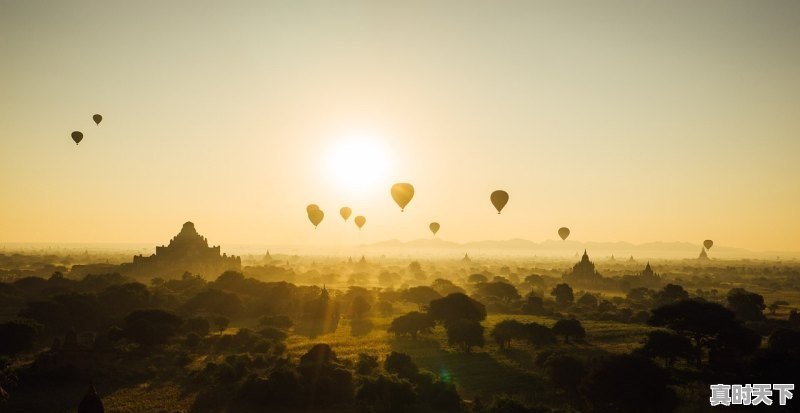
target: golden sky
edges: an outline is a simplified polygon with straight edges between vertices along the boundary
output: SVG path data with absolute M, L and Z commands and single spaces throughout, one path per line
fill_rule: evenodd
M 221 3 L 189 1 L 2 1 L 0 14 L 0 242 L 165 242 L 189 219 L 213 243 L 305 244 L 322 245 L 430 237 L 428 222 L 441 222 L 440 238 L 455 241 L 522 238 L 538 241 L 556 238 L 557 227 L 569 226 L 576 241 L 703 241 L 758 250 L 800 250 L 800 2 L 794 1 L 452 1 L 236 1 Z M 413 182 L 417 195 L 403 214 L 388 193 L 393 182 Z M 337 210 L 346 205 L 368 218 L 363 231 L 342 222 Z M 506 189 L 512 198 L 501 216 L 495 213 L 488 197 L 494 189 Z M 316 232 L 306 218 L 305 205 L 314 202 L 327 213 Z M 78 147 L 69 139 L 74 129 L 86 135 Z M 95 112 L 106 118 L 98 128 L 90 119 Z

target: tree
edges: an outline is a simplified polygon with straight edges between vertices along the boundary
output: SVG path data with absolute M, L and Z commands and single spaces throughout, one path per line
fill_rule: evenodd
M 218 316 L 214 318 L 214 324 L 221 335 L 226 330 L 228 326 L 230 321 L 227 317 L 223 316 Z
M 517 339 L 523 339 L 527 338 L 529 330 L 525 324 L 513 319 L 508 319 L 499 322 L 495 325 L 490 334 L 493 340 L 497 343 L 501 350 L 504 349 L 510 348 L 512 340 Z
M 589 374 L 583 386 L 586 399 L 592 406 L 595 413 L 639 413 L 643 412 L 662 413 L 673 412 L 677 406 L 678 400 L 674 392 L 668 387 L 669 381 L 669 373 L 648 359 L 629 355 L 616 355 L 608 358 Z
M 652 300 L 656 293 L 656 292 L 652 290 L 645 287 L 638 287 L 630 290 L 626 295 L 627 300 L 637 304 L 644 304 Z
M 364 353 L 359 353 L 355 368 L 356 373 L 362 375 L 367 375 L 371 374 L 379 367 L 378 358 L 377 356 L 371 355 Z
M 646 340 L 642 348 L 638 352 L 643 355 L 650 358 L 660 358 L 664 359 L 666 367 L 672 367 L 676 358 L 682 358 L 688 361 L 692 360 L 695 356 L 695 349 L 690 341 L 684 336 L 672 332 L 661 330 L 655 330 L 648 333 Z
M 745 321 L 760 321 L 764 319 L 763 311 L 766 307 L 764 303 L 763 296 L 755 293 L 749 292 L 741 288 L 734 288 L 729 291 L 727 298 L 728 308 L 732 310 L 738 319 Z
M 123 315 L 135 310 L 145 308 L 149 306 L 151 295 L 147 287 L 143 284 L 134 282 L 118 285 L 112 285 L 101 291 L 98 297 L 99 302 L 103 309 L 107 312 L 114 315 Z
M 564 336 L 565 340 L 565 343 L 569 343 L 569 338 L 572 337 L 578 339 L 582 339 L 586 336 L 585 330 L 582 326 L 579 320 L 573 319 L 560 319 L 556 323 L 552 328 L 553 334 L 558 335 Z
M 384 362 L 384 369 L 389 372 L 395 374 L 399 377 L 411 380 L 416 380 L 417 376 L 419 373 L 419 369 L 408 354 L 396 352 L 392 351 L 386 358 Z
M 752 330 L 745 327 L 740 323 L 736 322 L 723 328 L 717 335 L 714 341 L 711 343 L 709 353 L 709 362 L 719 367 L 726 367 L 734 369 L 740 366 L 744 358 L 752 354 L 760 347 L 762 339 L 760 334 Z
M 458 346 L 466 353 L 470 353 L 471 347 L 476 346 L 483 347 L 484 343 L 484 328 L 479 322 L 472 319 L 461 319 L 448 322 L 445 325 L 448 341 L 448 345 L 454 346 Z
M 169 339 L 177 334 L 183 322 L 179 316 L 167 311 L 155 309 L 139 310 L 130 313 L 124 320 L 124 334 L 127 339 L 143 347 L 147 348 L 167 343 Z
M 702 360 L 703 349 L 708 348 L 722 331 L 729 328 L 736 323 L 734 313 L 719 304 L 698 300 L 685 300 L 670 304 L 653 309 L 648 323 L 653 326 L 666 327 L 690 339 L 695 347 L 697 356 L 696 361 L 699 366 Z
M 476 285 L 476 295 L 481 296 L 479 297 L 493 298 L 506 303 L 511 301 L 520 299 L 520 296 L 516 288 L 511 284 L 504 282 L 492 282 L 488 283 L 480 283 Z
M 451 281 L 446 279 L 438 278 L 431 284 L 431 287 L 443 296 L 445 296 L 454 293 L 464 293 L 465 291 L 464 289 L 456 285 Z
M 556 338 L 552 330 L 548 327 L 535 322 L 532 322 L 525 325 L 527 331 L 526 338 L 531 345 L 548 345 L 556 343 Z
M 668 284 L 655 294 L 654 297 L 656 305 L 660 306 L 669 304 L 689 299 L 689 295 L 687 291 L 680 285 L 674 284 Z
M 482 321 L 486 318 L 486 310 L 484 305 L 477 301 L 461 293 L 455 293 L 447 296 L 430 302 L 429 315 L 438 321 L 447 322 L 463 319 L 469 319 L 477 322 Z
M 488 278 L 484 275 L 483 274 L 475 273 L 476 274 L 471 274 L 468 278 L 468 282 L 473 284 L 482 283 L 488 282 Z
M 432 300 L 438 299 L 442 297 L 437 291 L 430 287 L 426 286 L 418 286 L 410 288 L 404 292 L 403 292 L 401 296 L 403 300 L 417 304 L 421 310 L 422 309 L 430 304 Z
M 216 289 L 208 289 L 200 292 L 186 302 L 185 307 L 187 311 L 196 313 L 201 312 L 219 314 L 228 317 L 233 317 L 239 314 L 243 308 L 241 300 L 236 294 Z
M 19 313 L 20 317 L 34 320 L 43 326 L 45 330 L 51 333 L 63 333 L 73 328 L 79 331 L 94 330 L 103 325 L 104 314 L 101 310 L 96 295 L 92 293 L 67 293 L 54 296 L 49 300 L 29 302 Z
M 565 307 L 571 305 L 574 301 L 574 296 L 572 288 L 566 283 L 557 284 L 551 291 L 551 295 L 555 297 L 556 303 L 560 306 Z
M 522 306 L 521 311 L 526 314 L 537 315 L 542 315 L 548 313 L 544 306 L 544 302 L 543 298 L 532 294 L 529 294 L 526 301 Z
M 301 357 L 297 368 L 302 378 L 303 386 L 306 392 L 305 396 L 310 406 L 329 405 L 333 403 L 347 401 L 353 398 L 353 382 L 352 373 L 340 363 L 335 353 L 328 344 L 321 343 L 315 345 Z
M 586 292 L 578 299 L 577 304 L 581 307 L 588 309 L 593 309 L 591 310 L 597 309 L 598 305 L 598 301 L 597 297 L 593 294 Z
M 371 306 L 363 296 L 357 294 L 354 298 L 351 304 L 350 308 L 353 319 L 362 319 L 371 308 Z
M 387 332 L 393 333 L 398 336 L 409 335 L 415 340 L 417 339 L 417 335 L 420 333 L 430 332 L 435 326 L 435 321 L 427 314 L 414 311 L 398 317 L 393 320 Z
M 552 384 L 558 388 L 569 393 L 574 392 L 587 373 L 587 369 L 585 363 L 579 359 L 569 355 L 555 355 L 548 358 L 545 364 L 545 368 Z
M 18 353 L 32 349 L 37 332 L 34 327 L 27 323 L 13 321 L 0 324 L 0 355 L 13 356 Z
M 398 412 L 413 411 L 409 408 L 416 402 L 416 394 L 413 386 L 408 380 L 384 375 L 379 375 L 376 377 L 371 377 L 364 379 L 361 386 L 356 393 L 356 400 L 370 408 L 363 411 L 392 412 Z

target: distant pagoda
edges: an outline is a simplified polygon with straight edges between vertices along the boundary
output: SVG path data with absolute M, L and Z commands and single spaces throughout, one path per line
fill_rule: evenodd
M 648 261 L 644 270 L 634 275 L 624 275 L 622 278 L 622 282 L 626 289 L 642 287 L 653 289 L 659 288 L 662 284 L 662 280 L 659 274 L 655 273 Z
M 228 270 L 241 271 L 241 257 L 220 254 L 220 246 L 209 246 L 207 239 L 199 234 L 192 222 L 186 222 L 179 233 L 171 239 L 167 246 L 157 246 L 155 254 L 148 256 L 138 255 L 133 257 L 133 263 L 124 265 L 123 272 L 135 276 L 140 275 L 166 277 L 177 277 L 186 272 L 207 276 L 215 277 Z
M 465 253 L 464 257 L 460 260 L 463 262 L 471 262 L 471 260 L 467 253 Z
M 587 251 L 585 250 L 580 261 L 573 266 L 572 271 L 564 274 L 562 278 L 567 282 L 571 284 L 579 284 L 594 283 L 599 281 L 602 279 L 602 275 L 596 271 L 595 265 L 589 258 Z
M 703 246 L 699 255 L 698 260 L 704 261 L 709 260 L 706 250 Z

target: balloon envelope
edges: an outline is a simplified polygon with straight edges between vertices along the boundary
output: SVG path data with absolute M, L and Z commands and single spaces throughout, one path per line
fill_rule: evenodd
M 83 135 L 82 132 L 78 131 L 73 131 L 71 135 L 72 138 L 76 145 L 83 139 Z
M 565 239 L 569 236 L 570 232 L 569 228 L 565 227 L 561 227 L 558 231 L 558 233 L 562 240 L 567 240 Z
M 315 228 L 320 224 L 324 217 L 324 215 L 323 211 L 317 208 L 317 209 L 308 212 L 308 217 L 311 222 L 314 226 Z
M 340 210 L 340 214 L 344 220 L 345 222 L 351 216 L 352 212 L 351 208 L 347 207 L 342 207 Z
M 366 222 L 366 218 L 363 216 L 356 216 L 354 219 L 355 224 L 357 225 L 360 230 L 364 225 Z
M 391 195 L 394 200 L 401 208 L 401 212 L 404 211 L 405 206 L 410 202 L 414 195 L 414 189 L 412 185 L 408 183 L 397 183 L 392 186 L 391 191 Z
M 432 222 L 431 224 L 430 222 L 429 228 L 434 235 L 436 235 L 436 234 L 440 228 L 440 224 L 436 222 Z
M 502 190 L 496 190 L 490 194 L 490 199 L 492 203 L 497 210 L 499 215 L 504 206 L 508 203 L 509 197 L 507 192 Z
M 705 240 L 703 243 L 703 244 L 706 249 L 710 249 L 713 245 L 713 240 Z
M 94 114 L 92 118 L 97 125 L 99 125 L 102 120 L 102 116 L 99 114 Z
M 315 210 L 319 210 L 319 207 L 315 204 L 309 204 L 306 209 L 309 214 L 313 211 Z

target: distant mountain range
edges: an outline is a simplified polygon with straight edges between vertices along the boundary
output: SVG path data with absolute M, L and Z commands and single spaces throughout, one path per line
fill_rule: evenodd
M 531 255 L 561 257 L 571 257 L 586 250 L 594 258 L 608 258 L 613 255 L 617 259 L 627 259 L 632 255 L 635 259 L 660 258 L 678 259 L 685 258 L 698 258 L 703 245 L 686 242 L 654 242 L 639 244 L 624 242 L 587 242 L 551 240 L 540 242 L 523 239 L 489 240 L 460 243 L 434 238 L 432 239 L 420 239 L 404 242 L 394 239 L 362 246 L 375 251 L 393 251 L 407 253 L 467 253 L 471 255 L 501 254 L 506 255 Z M 731 259 L 745 258 L 774 260 L 779 256 L 783 259 L 790 259 L 800 256 L 799 252 L 756 252 L 741 248 L 714 245 L 708 252 L 710 258 Z

